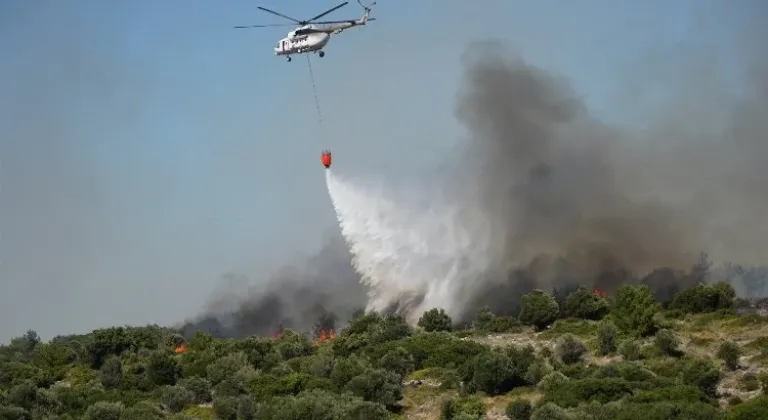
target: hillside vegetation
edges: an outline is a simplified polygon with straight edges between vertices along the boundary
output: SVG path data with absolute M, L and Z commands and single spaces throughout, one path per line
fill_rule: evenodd
M 622 285 L 611 298 L 582 288 L 558 302 L 553 295 L 536 289 L 523 297 L 518 318 L 495 316 L 486 308 L 479 311 L 471 328 L 455 331 L 450 318 L 440 308 L 426 312 L 415 327 L 408 326 L 401 315 L 358 314 L 342 331 L 315 341 L 307 335 L 289 329 L 272 338 L 218 339 L 199 331 L 187 341 L 172 330 L 155 326 L 106 328 L 81 336 L 58 337 L 44 344 L 32 330 L 0 349 L 0 420 L 41 419 L 130 420 L 184 419 L 365 420 L 406 418 L 456 420 L 483 419 L 546 420 L 658 420 L 691 419 L 755 420 L 768 418 L 768 320 L 737 298 L 729 284 L 699 285 L 678 293 L 671 302 L 659 303 L 648 286 Z

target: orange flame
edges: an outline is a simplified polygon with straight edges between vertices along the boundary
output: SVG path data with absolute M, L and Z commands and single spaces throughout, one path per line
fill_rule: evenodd
M 327 332 L 323 329 L 322 331 L 321 329 L 318 337 L 315 341 L 315 345 L 326 341 L 335 339 L 335 333 L 333 329 L 329 329 Z
M 594 294 L 601 297 L 605 298 L 607 295 L 604 291 L 598 288 L 595 288 L 593 291 Z
M 184 353 L 187 349 L 187 345 L 188 344 L 184 343 L 182 344 L 176 348 L 175 349 L 175 353 L 178 354 Z

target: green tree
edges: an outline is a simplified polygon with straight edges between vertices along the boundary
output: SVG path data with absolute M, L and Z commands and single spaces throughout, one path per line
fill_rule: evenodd
M 183 387 L 192 392 L 193 396 L 193 400 L 195 403 L 202 404 L 208 403 L 212 401 L 211 384 L 207 379 L 196 376 L 185 378 L 179 380 L 178 385 Z
M 606 299 L 583 287 L 581 287 L 569 294 L 565 300 L 564 311 L 567 316 L 577 318 L 594 320 L 598 320 L 604 317 L 608 312 L 608 303 Z
M 577 338 L 571 334 L 564 334 L 559 340 L 555 348 L 555 355 L 560 361 L 566 364 L 573 364 L 582 361 L 584 356 L 587 352 L 586 346 Z
M 727 369 L 734 370 L 738 369 L 739 365 L 739 359 L 741 355 L 741 349 L 738 344 L 732 341 L 726 341 L 721 344 L 718 350 L 717 357 L 723 360 Z
M 228 377 L 232 377 L 236 372 L 249 365 L 248 356 L 243 352 L 237 352 L 220 358 L 216 360 L 206 368 L 207 376 L 208 379 L 213 386 L 217 385 Z
M 166 385 L 161 388 L 161 401 L 168 411 L 175 413 L 181 412 L 186 406 L 194 402 L 195 396 L 193 392 L 183 387 Z
M 520 399 L 511 401 L 506 407 L 505 413 L 510 420 L 530 420 L 532 415 L 533 409 L 529 401 Z
M 401 347 L 399 347 L 386 353 L 382 358 L 380 362 L 380 367 L 390 372 L 396 373 L 401 379 L 401 382 L 410 373 L 414 370 L 414 361 L 412 355 L 408 351 Z
M 667 356 L 679 356 L 680 354 L 679 348 L 680 342 L 674 332 L 668 329 L 661 329 L 656 333 L 655 340 L 655 344 L 660 353 Z
M 84 420 L 120 420 L 125 408 L 121 402 L 111 402 L 101 401 L 93 404 L 85 411 Z
M 473 321 L 473 328 L 480 331 L 487 331 L 492 322 L 495 317 L 488 306 L 483 306 L 477 313 Z
M 111 355 L 106 357 L 100 369 L 100 378 L 102 385 L 106 388 L 116 388 L 120 386 L 123 376 L 123 368 L 122 363 L 118 357 L 113 355 Z
M 625 332 L 639 336 L 646 336 L 652 334 L 656 328 L 656 324 L 654 320 L 654 316 L 658 311 L 659 305 L 655 302 L 653 292 L 648 286 L 642 285 L 638 286 L 628 285 L 623 285 L 618 288 L 614 303 L 611 309 L 614 321 L 618 328 Z
M 428 332 L 443 331 L 452 331 L 452 321 L 442 308 L 434 308 L 425 312 L 418 321 L 417 325 Z
M 616 338 L 618 332 L 612 321 L 604 320 L 598 325 L 597 336 L 597 351 L 600 356 L 606 356 L 614 353 L 617 351 Z
M 535 290 L 522 296 L 521 303 L 521 311 L 519 317 L 520 321 L 527 325 L 532 325 L 540 330 L 545 328 L 555 321 L 559 312 L 559 307 L 553 295 L 539 290 Z
M 346 386 L 346 390 L 366 401 L 377 403 L 390 407 L 399 402 L 402 397 L 402 389 L 401 378 L 395 373 L 386 371 L 381 368 L 376 370 L 369 370 L 363 374 L 353 377 Z
M 238 403 L 238 399 L 234 397 L 216 397 L 213 404 L 213 411 L 217 420 L 236 420 L 237 416 Z
M 638 343 L 633 340 L 629 340 L 624 343 L 621 347 L 619 352 L 624 359 L 628 361 L 635 361 L 641 359 L 641 349 Z
M 180 378 L 182 372 L 175 359 L 165 352 L 157 351 L 151 354 L 147 368 L 147 376 L 150 381 L 158 386 L 167 385 L 175 385 L 177 380 Z

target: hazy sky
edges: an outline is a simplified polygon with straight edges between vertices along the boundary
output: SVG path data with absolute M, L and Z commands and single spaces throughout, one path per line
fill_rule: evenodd
M 273 55 L 272 47 L 290 28 L 232 30 L 233 25 L 282 22 L 258 10 L 253 0 L 209 0 L 190 1 L 5 0 L 0 7 L 0 342 L 32 327 L 45 338 L 115 324 L 171 323 L 196 314 L 227 271 L 259 278 L 301 253 L 311 253 L 335 224 L 319 159 L 321 149 L 331 147 L 339 171 L 390 174 L 415 173 L 438 161 L 460 134 L 452 113 L 460 72 L 460 56 L 470 41 L 491 37 L 502 38 L 518 49 L 526 60 L 567 76 L 593 109 L 609 120 L 628 120 L 627 114 L 611 104 L 626 85 L 627 70 L 645 59 L 649 51 L 679 42 L 694 23 L 711 25 L 710 37 L 716 40 L 740 22 L 725 10 L 739 8 L 731 2 L 692 0 L 584 0 L 580 1 L 442 0 L 380 0 L 372 14 L 379 20 L 331 39 L 324 59 L 312 58 L 325 124 L 318 125 L 306 60 L 296 56 L 291 64 Z M 334 1 L 271 0 L 263 6 L 299 18 L 307 18 L 335 5 Z M 354 1 L 327 18 L 355 18 L 362 11 Z

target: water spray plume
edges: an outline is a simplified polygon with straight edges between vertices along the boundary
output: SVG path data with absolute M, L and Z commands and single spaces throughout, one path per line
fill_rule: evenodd
M 362 282 L 370 289 L 367 310 L 384 311 L 395 305 L 413 322 L 424 311 L 433 307 L 445 308 L 451 316 L 459 316 L 464 304 L 461 293 L 464 283 L 482 276 L 491 264 L 488 246 L 477 239 L 488 238 L 481 233 L 490 229 L 471 222 L 484 219 L 468 217 L 467 209 L 431 197 L 426 209 L 406 198 L 389 195 L 381 188 L 371 188 L 342 179 L 330 171 L 326 171 L 328 189 L 343 236 L 349 246 L 353 265 L 362 278 Z

